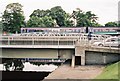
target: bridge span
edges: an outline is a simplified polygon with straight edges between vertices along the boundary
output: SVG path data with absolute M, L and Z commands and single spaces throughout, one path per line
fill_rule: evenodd
M 119 48 L 105 47 L 96 47 L 92 46 L 92 43 L 96 41 L 103 40 L 110 36 L 102 35 L 93 35 L 90 42 L 89 41 L 87 37 L 87 35 L 83 34 L 73 34 L 75 35 L 66 36 L 68 35 L 60 36 L 47 35 L 35 36 L 21 36 L 17 35 L 13 36 L 4 36 L 0 37 L 0 41 L 2 42 L 2 46 L 1 44 L 0 46 L 2 49 L 2 54 L 0 57 L 3 58 L 43 58 L 60 59 L 72 59 L 71 66 L 73 67 L 76 65 L 96 64 L 105 64 L 113 62 L 119 61 L 120 53 Z

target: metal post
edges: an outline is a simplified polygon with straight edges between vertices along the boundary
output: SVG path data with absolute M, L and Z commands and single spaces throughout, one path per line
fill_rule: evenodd
M 59 47 L 59 37 L 58 39 L 58 49 Z
M 34 38 L 32 38 L 32 45 L 34 45 Z
M 10 45 L 10 37 L 8 37 L 8 45 Z

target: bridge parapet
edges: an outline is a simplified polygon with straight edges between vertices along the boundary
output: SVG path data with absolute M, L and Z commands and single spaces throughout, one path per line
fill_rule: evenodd
M 107 52 L 112 53 L 119 53 L 120 55 L 120 48 L 116 48 L 106 47 L 101 47 L 87 46 L 87 44 L 85 48 L 85 46 L 75 46 L 76 55 L 77 54 L 84 54 L 86 50 L 87 51 L 91 51 L 102 52 L 106 52 L 109 53 Z M 84 51 L 84 52 L 83 53 L 83 51 Z
M 16 35 L 8 36 L 4 36 L 0 37 L 0 41 L 2 42 L 2 45 L 76 45 L 76 42 L 83 45 L 84 44 L 88 44 L 89 41 L 88 40 L 87 34 L 72 34 L 66 35 L 68 34 L 62 35 L 61 36 L 55 35 L 50 34 L 48 35 L 33 36 L 35 35 L 28 36 L 30 35 L 24 36 Z M 102 39 L 106 38 L 110 36 L 102 35 L 92 35 L 91 40 L 92 42 L 90 43 L 92 43 L 99 40 L 104 40 Z
M 72 67 L 76 66 L 75 65 L 75 57 L 77 56 L 78 58 L 78 55 L 81 60 L 81 65 L 90 64 L 105 64 L 118 61 L 120 60 L 119 57 L 120 59 L 120 48 L 116 48 L 104 47 L 99 47 L 85 46 L 87 47 L 83 46 L 76 45 L 75 48 L 75 54 L 76 55 L 72 56 Z

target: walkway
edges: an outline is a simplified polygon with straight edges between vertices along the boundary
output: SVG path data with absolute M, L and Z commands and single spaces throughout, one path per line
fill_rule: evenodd
M 104 66 L 97 65 L 91 66 L 93 65 L 89 66 L 77 66 L 74 68 L 73 68 L 68 65 L 63 65 L 61 66 L 54 71 L 50 74 L 49 73 L 49 77 L 48 75 L 45 79 L 93 79 L 102 72 L 102 71 L 104 67 Z

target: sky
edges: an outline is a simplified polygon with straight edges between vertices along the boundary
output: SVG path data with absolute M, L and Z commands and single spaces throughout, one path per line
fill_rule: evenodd
M 49 9 L 56 6 L 60 6 L 68 13 L 72 13 L 74 9 L 75 10 L 77 8 L 79 8 L 85 12 L 88 11 L 92 11 L 92 13 L 96 14 L 98 18 L 98 22 L 103 25 L 108 22 L 112 21 L 115 22 L 113 21 L 118 21 L 118 4 L 119 0 L 0 0 L 0 14 L 3 14 L 4 11 L 6 6 L 7 5 L 11 3 L 15 3 L 17 2 L 23 5 L 23 6 L 24 15 L 27 21 L 29 18 L 29 16 L 34 10 L 39 9 L 44 10 Z

